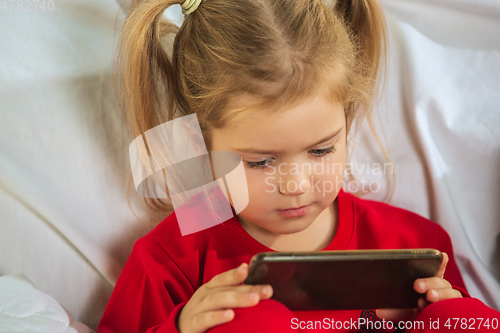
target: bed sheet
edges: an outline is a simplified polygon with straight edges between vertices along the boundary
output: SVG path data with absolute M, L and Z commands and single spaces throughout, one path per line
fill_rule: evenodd
M 22 273 L 13 274 L 0 276 L 0 332 L 26 332 L 49 333 L 96 333 L 83 323 L 73 320 L 72 315 L 51 296 L 38 290 Z

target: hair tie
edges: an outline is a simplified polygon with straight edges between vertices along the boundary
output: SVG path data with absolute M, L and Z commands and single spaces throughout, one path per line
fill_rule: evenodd
M 185 15 L 187 15 L 195 11 L 198 7 L 201 2 L 201 0 L 185 0 L 183 4 L 181 5 L 182 9 L 182 13 Z

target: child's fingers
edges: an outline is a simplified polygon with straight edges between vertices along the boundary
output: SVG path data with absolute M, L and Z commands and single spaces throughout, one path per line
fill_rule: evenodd
M 427 291 L 426 296 L 426 300 L 433 303 L 439 301 L 447 299 L 456 298 L 462 298 L 462 294 L 457 290 L 448 288 L 443 288 L 445 289 L 431 289 Z
M 224 272 L 213 277 L 209 282 L 203 285 L 210 289 L 227 286 L 237 285 L 244 281 L 248 274 L 248 264 L 242 263 L 240 266 L 234 269 Z
M 239 286 L 232 287 L 228 287 L 228 289 L 234 290 L 236 291 L 249 293 L 252 292 L 259 294 L 261 300 L 266 299 L 271 297 L 273 293 L 273 289 L 271 285 L 237 285 Z
M 193 317 L 189 324 L 192 327 L 186 328 L 186 331 L 194 333 L 201 333 L 206 331 L 211 328 L 224 323 L 231 321 L 234 317 L 234 311 L 230 309 L 225 310 L 213 311 L 201 313 Z
M 437 277 L 444 278 L 444 275 L 447 264 L 449 260 L 447 253 L 443 252 L 442 251 L 443 259 L 436 275 Z
M 418 307 L 421 311 L 422 310 L 426 307 L 432 303 L 428 301 L 424 298 L 426 297 L 423 297 L 418 300 Z
M 451 284 L 448 281 L 436 276 L 437 277 L 435 277 L 416 279 L 414 283 L 414 290 L 422 294 L 426 293 L 428 290 L 433 289 L 452 288 Z
M 198 308 L 198 312 L 205 312 L 228 308 L 236 308 L 249 307 L 254 306 L 259 303 L 260 299 L 259 294 L 254 292 L 241 292 L 233 290 L 224 290 L 210 293 L 200 300 L 200 305 Z
M 228 308 L 232 308 L 251 307 L 256 305 L 261 300 L 270 298 L 273 292 L 272 287 L 267 285 L 241 285 L 237 286 L 217 288 L 206 292 L 196 299 L 196 311 L 200 313 Z

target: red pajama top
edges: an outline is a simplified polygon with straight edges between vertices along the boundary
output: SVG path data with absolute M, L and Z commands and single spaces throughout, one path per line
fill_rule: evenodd
M 154 229 L 135 243 L 133 250 L 121 273 L 98 327 L 98 333 L 118 332 L 122 333 L 133 332 L 178 332 L 175 323 L 176 316 L 197 289 L 216 275 L 237 267 L 243 262 L 248 263 L 253 255 L 265 251 L 275 252 L 250 236 L 240 224 L 236 216 L 222 223 L 205 230 L 182 237 L 174 211 Z M 464 283 L 455 261 L 450 237 L 442 227 L 431 221 L 411 212 L 379 202 L 361 199 L 341 190 L 337 196 L 338 212 L 338 224 L 336 233 L 330 244 L 322 250 L 382 249 L 435 248 L 450 255 L 444 278 L 448 281 L 466 297 L 471 297 L 466 293 Z M 370 310 L 354 310 L 350 311 L 294 311 L 294 315 L 301 320 L 321 320 L 327 317 L 348 318 L 374 317 L 374 312 Z M 483 307 L 487 306 L 477 300 Z

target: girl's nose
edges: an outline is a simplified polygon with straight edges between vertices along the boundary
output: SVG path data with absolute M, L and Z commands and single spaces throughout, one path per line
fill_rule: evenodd
M 305 188 L 309 188 L 309 182 L 302 182 L 299 184 L 294 183 L 296 182 L 289 182 L 284 185 L 282 184 L 279 185 L 279 191 L 281 194 L 288 195 L 300 195 L 306 193 L 308 190 Z
M 300 195 L 305 193 L 309 191 L 311 187 L 310 178 L 309 180 L 310 174 L 300 174 L 298 175 L 283 175 L 278 177 L 278 188 L 280 193 L 286 195 Z

